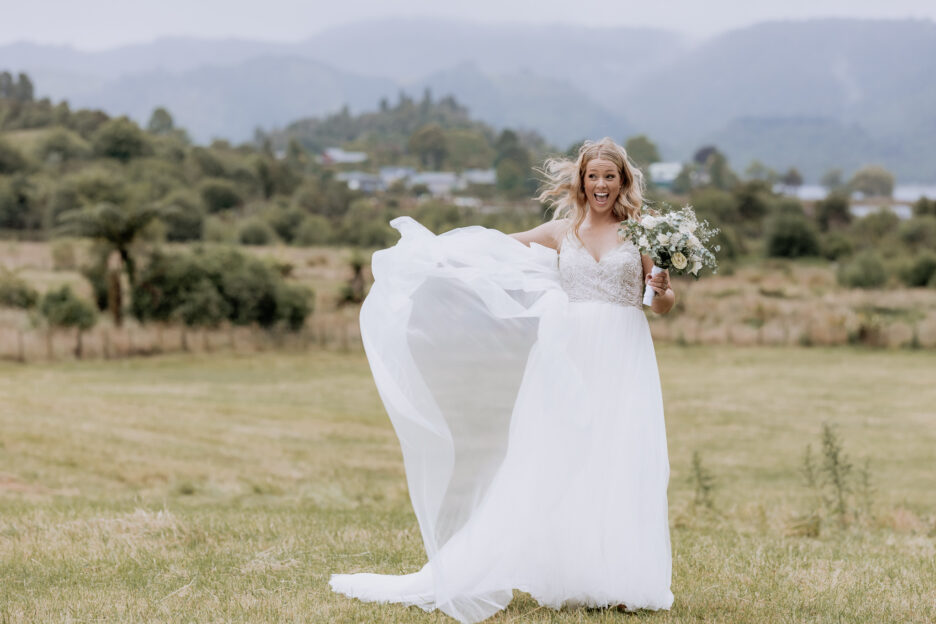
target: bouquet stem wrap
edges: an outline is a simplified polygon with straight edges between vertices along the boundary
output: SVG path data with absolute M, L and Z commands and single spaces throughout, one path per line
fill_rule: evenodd
M 656 294 L 653 288 L 648 284 L 645 287 L 645 291 L 643 299 L 643 305 L 650 306 Z M 655 265 L 651 269 L 651 276 L 655 277 L 657 275 L 665 270 Z

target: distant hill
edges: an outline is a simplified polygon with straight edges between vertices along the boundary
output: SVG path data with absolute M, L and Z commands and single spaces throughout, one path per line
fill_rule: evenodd
M 892 169 L 902 181 L 936 182 L 936 151 L 931 148 L 936 125 L 936 28 L 934 21 L 829 19 L 767 22 L 694 43 L 665 30 L 473 24 L 444 20 L 366 20 L 326 31 L 302 43 L 282 44 L 228 40 L 169 39 L 97 53 L 79 53 L 66 48 L 20 44 L 0 47 L 3 67 L 30 71 L 41 93 L 145 120 L 154 105 L 166 105 L 199 141 L 218 135 L 244 141 L 257 125 L 266 128 L 335 111 L 346 103 L 354 110 L 375 109 L 381 97 L 395 98 L 401 89 L 417 98 L 427 86 L 437 98 L 451 93 L 470 108 L 472 115 L 496 127 L 512 126 L 535 130 L 561 148 L 584 136 L 648 134 L 668 159 L 686 159 L 701 145 L 712 141 L 727 153 L 734 167 L 742 171 L 752 157 L 781 169 L 795 165 L 812 181 L 832 166 L 848 170 L 875 161 Z
M 227 138 L 239 141 L 251 139 L 256 128 L 281 127 L 299 118 L 335 112 L 347 104 L 352 110 L 372 109 L 381 97 L 396 90 L 396 84 L 386 79 L 353 75 L 307 59 L 275 57 L 254 59 L 235 65 L 220 67 L 208 67 L 177 73 L 158 71 L 129 76 L 112 81 L 93 93 L 76 96 L 71 102 L 75 105 L 100 108 L 126 114 L 142 122 L 146 121 L 155 107 L 164 106 L 172 112 L 178 124 L 188 129 L 193 138 L 203 142 L 215 138 Z

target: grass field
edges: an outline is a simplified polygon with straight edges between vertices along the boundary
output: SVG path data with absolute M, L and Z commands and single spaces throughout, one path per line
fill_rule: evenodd
M 444 616 L 396 606 L 366 605 L 329 592 L 326 581 L 331 572 L 370 571 L 394 573 L 414 571 L 424 562 L 421 539 L 409 506 L 397 441 L 379 403 L 363 354 L 314 351 L 304 354 L 206 355 L 20 366 L 0 363 L 0 622 L 445 622 Z M 672 472 L 670 491 L 675 603 L 670 612 L 549 611 L 522 594 L 491 622 L 936 622 L 936 355 L 928 351 L 660 346 L 659 350 Z M 874 491 L 869 512 L 843 530 L 827 517 L 815 537 L 802 536 L 795 519 L 816 507 L 798 472 L 807 443 L 818 449 L 822 421 L 832 421 L 854 465 L 867 457 Z M 691 461 L 694 451 L 715 478 L 714 511 L 694 506 Z

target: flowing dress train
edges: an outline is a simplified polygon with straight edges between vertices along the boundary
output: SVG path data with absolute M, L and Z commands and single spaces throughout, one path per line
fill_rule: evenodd
M 626 605 L 631 609 L 668 609 L 671 605 L 671 556 L 666 493 L 669 471 L 661 391 L 653 344 L 641 304 L 642 274 L 639 252 L 626 240 L 597 260 L 569 233 L 558 252 L 535 244 L 529 247 L 500 232 L 479 227 L 462 228 L 437 236 L 406 216 L 392 221 L 403 237 L 394 247 L 373 254 L 374 284 L 361 310 L 362 337 L 375 382 L 401 443 L 410 495 L 429 559 L 420 571 L 408 575 L 334 574 L 329 582 L 335 591 L 366 601 L 393 602 L 442 611 L 462 622 L 478 622 L 505 608 L 518 588 L 548 607 Z

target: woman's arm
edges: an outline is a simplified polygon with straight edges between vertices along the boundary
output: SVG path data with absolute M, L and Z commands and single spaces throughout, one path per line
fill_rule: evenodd
M 656 294 L 650 307 L 657 314 L 665 314 L 671 310 L 675 303 L 675 293 L 670 287 L 670 283 L 668 271 L 664 271 L 652 278 L 651 271 L 654 262 L 646 255 L 641 256 L 644 275 L 644 281 L 651 286 Z
M 565 222 L 557 220 L 558 221 L 549 221 L 529 230 L 511 234 L 509 235 L 528 246 L 532 243 L 536 243 L 558 251 L 560 240 L 560 233 L 565 226 Z

